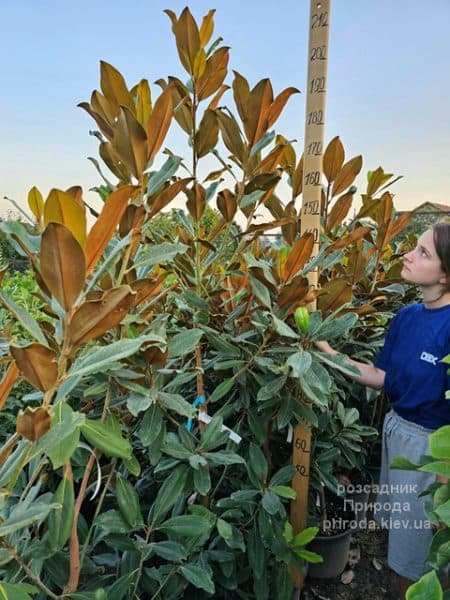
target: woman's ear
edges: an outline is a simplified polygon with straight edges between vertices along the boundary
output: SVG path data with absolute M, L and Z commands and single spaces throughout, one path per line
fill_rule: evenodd
M 450 289 L 450 276 L 444 273 L 444 275 L 440 278 L 439 283 L 440 283 L 446 287 L 448 289 Z

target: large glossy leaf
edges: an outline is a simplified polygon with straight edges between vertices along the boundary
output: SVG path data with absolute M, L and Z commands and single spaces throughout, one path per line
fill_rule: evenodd
M 31 505 L 27 505 L 23 502 L 16 504 L 6 519 L 0 524 L 0 536 L 5 536 L 22 529 L 36 522 L 45 519 L 51 510 L 62 508 L 60 503 L 49 502 L 50 493 L 43 498 L 39 498 L 33 501 Z
M 344 164 L 337 174 L 334 180 L 332 191 L 332 195 L 333 197 L 347 190 L 351 185 L 361 170 L 362 166 L 362 156 L 358 156 L 353 158 Z
M 327 216 L 326 227 L 327 232 L 331 231 L 334 228 L 341 224 L 346 217 L 352 205 L 353 198 L 353 194 L 347 193 L 338 198 L 331 210 Z
M 224 80 L 227 74 L 227 70 L 229 58 L 229 48 L 223 47 L 218 49 L 208 58 L 202 75 L 197 79 L 197 93 L 199 100 L 203 100 L 216 92 L 221 96 L 224 91 L 229 88 L 226 86 L 222 86 Z M 217 104 L 218 100 L 217 94 L 208 108 L 213 109 Z
M 209 519 L 205 517 L 197 515 L 181 515 L 172 518 L 166 521 L 159 526 L 158 529 L 170 535 L 174 535 L 186 537 L 195 537 L 209 532 L 211 528 L 211 524 Z
M 159 150 L 165 138 L 171 122 L 173 114 L 173 107 L 172 90 L 169 85 L 161 94 L 155 103 L 152 113 L 147 124 L 148 156 L 149 161 L 153 159 Z
M 75 498 L 73 480 L 66 477 L 64 477 L 56 489 L 54 497 L 55 502 L 61 505 L 62 509 L 52 511 L 48 520 L 48 533 L 50 542 L 53 548 L 63 548 L 66 543 L 69 539 L 71 534 L 74 512 Z
M 186 252 L 189 248 L 185 244 L 177 243 L 164 242 L 160 244 L 148 247 L 148 250 L 142 254 L 142 258 L 138 259 L 135 264 L 135 268 L 139 268 L 143 266 L 150 267 L 162 263 L 170 262 L 177 254 Z
M 49 194 L 44 206 L 44 225 L 47 226 L 51 223 L 58 223 L 64 225 L 72 234 L 82 247 L 86 240 L 86 213 L 84 205 L 82 205 L 69 193 L 56 189 L 52 189 Z
M 130 287 L 125 285 L 107 290 L 99 299 L 86 302 L 77 309 L 71 318 L 68 329 L 68 338 L 72 346 L 76 347 L 89 340 L 94 339 L 119 324 L 128 313 L 133 305 L 134 301 L 134 295 Z
M 114 456 L 123 458 L 127 458 L 131 455 L 132 449 L 130 442 L 121 435 L 109 422 L 103 423 L 99 421 L 87 420 L 81 427 L 81 433 L 90 444 L 108 456 Z
M 115 191 L 111 193 L 106 201 L 98 218 L 88 234 L 85 247 L 86 265 L 87 275 L 91 272 L 101 257 L 107 245 L 114 233 L 128 205 L 130 199 L 137 188 L 134 186 L 121 186 Z
M 149 84 L 146 79 L 142 79 L 137 85 L 135 89 L 135 94 L 137 99 L 136 104 L 136 115 L 137 119 L 144 128 L 145 129 L 152 110 L 151 96 L 151 92 Z
M 32 600 L 32 596 L 38 593 L 38 588 L 34 586 L 24 583 L 17 583 L 13 584 L 4 582 L 0 582 L 0 597 L 3 600 Z
M 188 563 L 180 567 L 180 571 L 185 578 L 193 585 L 197 588 L 205 590 L 209 594 L 215 594 L 215 586 L 210 574 L 203 568 L 201 566 L 190 564 Z
M 198 128 L 195 138 L 195 148 L 198 159 L 209 153 L 217 144 L 218 140 L 219 129 L 217 121 L 217 117 L 215 111 L 210 110 L 206 110 Z
M 54 407 L 50 430 L 39 440 L 36 449 L 36 454 L 43 452 L 49 456 L 55 470 L 64 465 L 72 456 L 77 446 L 79 439 L 79 428 L 85 421 L 85 415 L 74 411 L 71 408 L 66 402 L 60 402 Z
M 26 309 L 15 303 L 10 296 L 3 291 L 0 291 L 0 301 L 6 309 L 10 311 L 13 315 L 30 334 L 39 342 L 45 346 L 47 343 L 46 339 L 39 325 Z
M 176 358 L 190 354 L 194 351 L 200 340 L 203 334 L 203 331 L 199 329 L 191 329 L 180 332 L 171 338 L 168 345 L 169 353 L 169 358 Z
M 44 392 L 50 389 L 55 385 L 58 374 L 58 368 L 55 351 L 41 344 L 35 343 L 24 347 L 10 346 L 10 350 L 15 360 L 18 367 L 21 371 L 26 379 L 35 387 Z
M 131 110 L 121 107 L 114 129 L 113 146 L 119 156 L 136 179 L 140 180 L 147 165 L 148 148 L 146 132 L 143 126 L 139 122 Z
M 5 374 L 3 378 L 0 383 L 0 410 L 2 409 L 9 395 L 14 384 L 20 376 L 20 372 L 15 362 L 11 361 Z
M 434 458 L 437 458 L 450 460 L 450 425 L 448 425 L 440 428 L 436 431 L 431 434 L 428 439 L 429 447 L 431 453 Z
M 275 123 L 278 118 L 291 95 L 298 93 L 301 91 L 294 87 L 288 87 L 278 94 L 271 105 L 268 114 L 267 119 L 268 123 L 268 127 L 271 127 Z
M 436 572 L 433 570 L 423 576 L 409 587 L 406 593 L 406 600 L 443 600 L 443 592 Z
M 269 126 L 268 121 L 269 111 L 273 101 L 273 91 L 271 83 L 269 79 L 266 78 L 259 81 L 250 93 L 248 103 L 248 108 L 246 112 L 246 119 L 244 122 L 244 128 L 249 145 L 252 146 L 265 134 Z
M 33 214 L 36 218 L 39 223 L 43 217 L 44 209 L 44 203 L 43 198 L 41 193 L 37 187 L 33 186 L 30 190 L 28 194 L 28 205 Z
M 148 214 L 148 219 L 149 219 L 159 212 L 166 206 L 181 192 L 185 189 L 187 184 L 192 181 L 192 178 L 182 178 L 184 179 L 179 179 L 172 184 L 167 186 L 160 192 L 153 197 L 148 200 L 151 204 L 151 208 Z
M 23 410 L 19 411 L 16 422 L 16 432 L 25 438 L 33 442 L 41 438 L 50 429 L 51 423 L 51 418 L 48 408 L 43 406 L 32 408 L 28 406 Z
M 139 497 L 133 485 L 119 473 L 116 476 L 116 497 L 118 505 L 122 515 L 129 525 L 134 528 L 143 525 L 143 519 L 140 504 Z
M 153 508 L 153 522 L 160 522 L 172 508 L 184 492 L 185 485 L 188 477 L 189 469 L 186 465 L 178 465 L 165 480 L 159 489 Z
M 189 74 L 193 74 L 194 70 L 194 62 L 200 48 L 200 37 L 198 27 L 188 7 L 186 7 L 182 12 L 178 20 L 173 25 L 173 32 L 175 36 L 177 48 L 180 60 L 183 66 Z
M 339 136 L 337 136 L 331 140 L 326 149 L 323 156 L 323 170 L 329 184 L 333 182 L 343 165 L 345 157 L 345 151 Z
M 123 339 L 103 347 L 98 347 L 90 350 L 80 358 L 76 360 L 68 374 L 68 377 L 74 377 L 104 371 L 112 364 L 134 354 L 146 341 L 155 341 L 164 344 L 164 340 L 155 336 L 142 336 L 135 339 Z
M 314 243 L 314 236 L 310 233 L 306 233 L 294 243 L 287 259 L 284 271 L 284 280 L 287 281 L 295 276 L 300 271 L 307 261 L 310 258 Z
M 49 223 L 42 236 L 40 259 L 40 272 L 46 286 L 62 307 L 66 310 L 70 310 L 84 287 L 86 272 L 85 258 L 82 248 L 69 229 L 63 225 L 56 223 Z
M 119 106 L 124 106 L 133 111 L 135 110 L 133 99 L 127 87 L 124 79 L 120 72 L 107 62 L 101 60 L 100 65 L 100 69 L 101 88 L 104 95 L 111 103 L 117 107 L 117 111 L 117 115 L 119 111 Z

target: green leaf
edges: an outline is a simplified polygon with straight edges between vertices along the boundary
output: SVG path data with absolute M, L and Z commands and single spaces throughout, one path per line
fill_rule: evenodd
M 422 466 L 418 470 L 435 474 L 450 478 L 450 463 L 442 461 L 435 461 Z
M 153 508 L 153 522 L 164 518 L 183 494 L 189 471 L 188 467 L 185 465 L 178 465 L 165 480 L 159 489 Z
M 316 536 L 319 531 L 319 527 L 308 527 L 296 535 L 293 540 L 293 546 L 305 546 L 313 540 Z
M 276 597 L 281 599 L 282 598 L 288 599 L 293 597 L 293 582 L 291 572 L 289 567 L 286 563 L 282 562 L 276 562 L 275 565 L 275 579 Z
M 165 344 L 164 339 L 151 335 L 141 336 L 135 339 L 123 339 L 105 346 L 94 348 L 75 361 L 68 374 L 67 377 L 73 377 L 106 371 L 111 364 L 133 355 L 138 351 L 142 344 L 148 341 L 156 341 Z
M 196 491 L 200 494 L 204 496 L 208 493 L 211 487 L 211 482 L 209 469 L 205 466 L 198 469 L 194 470 L 193 474 L 194 486 Z
M 32 337 L 45 346 L 48 346 L 47 341 L 37 322 L 30 315 L 26 309 L 18 305 L 4 292 L 0 291 L 0 301 L 14 316 L 21 324 L 32 336 Z
M 260 447 L 255 444 L 252 441 L 249 448 L 249 466 L 254 472 L 259 479 L 266 478 L 268 471 L 268 467 L 266 459 Z
M 302 558 L 308 562 L 315 564 L 318 563 L 323 563 L 323 557 L 320 555 L 314 552 L 302 549 L 295 549 L 294 551 L 297 556 L 301 558 Z
M 254 573 L 255 579 L 261 579 L 264 575 L 266 555 L 265 547 L 263 539 L 261 537 L 257 523 L 255 521 L 249 533 L 247 547 L 249 565 Z
M 404 457 L 402 456 L 397 456 L 395 457 L 394 457 L 389 466 L 392 469 L 413 470 L 417 470 L 419 467 L 419 465 L 413 463 Z
M 64 477 L 58 486 L 55 493 L 54 500 L 62 506 L 61 510 L 55 510 L 50 513 L 48 520 L 48 532 L 49 538 L 52 548 L 62 549 L 70 537 L 72 528 L 74 513 L 75 498 L 73 480 Z
M 108 456 L 113 456 L 123 458 L 130 458 L 132 449 L 130 442 L 126 439 L 111 426 L 108 422 L 104 423 L 88 419 L 81 428 L 81 432 L 84 438 L 93 446 Z
M 250 274 L 250 280 L 253 292 L 257 298 L 262 304 L 262 305 L 266 307 L 270 310 L 272 308 L 269 289 L 258 280 L 257 278 Z
M 287 379 L 285 376 L 281 376 L 274 379 L 259 389 L 257 395 L 257 401 L 262 402 L 271 399 L 285 386 Z
M 195 537 L 204 534 L 208 534 L 211 528 L 211 524 L 209 519 L 205 517 L 197 515 L 181 515 L 172 518 L 166 521 L 157 528 L 158 529 L 169 535 L 173 535 L 185 537 Z
M 443 592 L 439 580 L 435 571 L 433 570 L 421 577 L 421 579 L 409 587 L 406 593 L 406 600 L 443 600 Z
M 279 319 L 274 315 L 272 315 L 273 323 L 275 331 L 280 335 L 284 337 L 287 337 L 295 339 L 299 339 L 298 334 L 288 325 L 283 321 Z
M 139 497 L 134 487 L 119 473 L 116 474 L 116 498 L 121 513 L 124 518 L 132 528 L 135 528 L 143 525 L 143 519 L 141 511 Z
M 106 597 L 116 600 L 122 600 L 126 597 L 133 585 L 137 574 L 137 568 L 129 573 L 127 573 L 119 578 L 107 589 L 106 593 Z
M 32 598 L 31 594 L 33 595 L 38 593 L 40 591 L 36 587 L 28 584 L 20 583 L 12 584 L 4 582 L 0 582 L 0 600 L 31 600 Z
M 207 593 L 214 594 L 215 592 L 215 587 L 210 575 L 202 568 L 198 566 L 190 564 L 185 565 L 180 567 L 180 571 L 185 578 L 193 585 L 197 588 L 205 590 Z
M 436 431 L 431 434 L 428 439 L 429 447 L 431 454 L 434 458 L 440 458 L 450 460 L 450 425 L 448 425 L 440 428 Z
M 320 352 L 312 351 L 315 357 L 324 363 L 341 372 L 345 374 L 345 375 L 354 376 L 354 375 L 358 376 L 362 373 L 355 367 L 348 364 L 347 360 L 347 356 L 343 355 L 330 355 Z
M 189 403 L 180 395 L 176 394 L 170 394 L 163 392 L 159 392 L 158 399 L 162 405 L 163 404 L 166 409 L 172 410 L 178 414 L 192 419 L 195 415 L 195 408 Z
M 150 247 L 148 251 L 142 253 L 134 266 L 134 268 L 138 269 L 144 266 L 148 267 L 163 263 L 170 262 L 177 254 L 184 253 L 188 250 L 188 246 L 181 243 L 177 243 L 163 242 L 163 243 L 156 245 Z
M 205 458 L 207 458 L 208 462 L 216 466 L 221 465 L 242 464 L 246 464 L 244 458 L 232 452 L 224 451 L 222 452 L 209 452 L 204 454 Z
M 235 383 L 235 378 L 231 377 L 223 381 L 215 388 L 213 392 L 209 397 L 209 402 L 213 403 L 217 401 L 227 394 L 233 387 Z
M 276 494 L 281 497 L 284 498 L 288 499 L 293 500 L 296 498 L 296 492 L 291 487 L 285 486 L 274 486 L 270 488 Z
M 222 417 L 218 416 L 214 416 L 201 434 L 201 438 L 199 448 L 206 451 L 211 450 L 219 445 L 223 444 L 228 438 L 228 434 L 222 430 L 223 425 L 223 421 Z
M 225 357 L 231 356 L 234 357 L 239 357 L 241 353 L 240 349 L 229 341 L 228 340 L 226 335 L 218 335 L 214 330 L 210 328 L 205 326 L 201 326 L 201 328 L 204 332 L 208 341 L 212 345 L 214 349 L 221 353 Z
M 163 412 L 157 404 L 153 404 L 147 411 L 143 417 L 137 433 L 140 440 L 145 447 L 149 447 L 157 437 L 161 430 L 163 421 Z
M 184 546 L 177 542 L 172 541 L 168 540 L 150 544 L 150 546 L 155 553 L 162 558 L 168 561 L 182 561 L 187 559 L 187 552 Z
M 436 507 L 435 512 L 438 516 L 440 521 L 446 525 L 448 527 L 450 527 L 450 500 L 448 500 L 437 508 Z
M 26 505 L 22 502 L 15 505 L 6 519 L 0 524 L 0 537 L 3 537 L 20 530 L 38 521 L 44 520 L 51 510 L 61 509 L 61 504 L 47 501 L 47 499 L 43 499 L 37 498 L 30 506 Z M 49 493 L 45 496 L 51 496 Z
M 151 196 L 157 192 L 161 186 L 173 176 L 177 170 L 183 158 L 175 155 L 171 155 L 162 166 L 159 171 L 150 173 L 149 182 L 147 188 L 147 192 L 148 196 Z
M 61 402 L 54 407 L 51 429 L 36 443 L 36 453 L 43 452 L 47 454 L 52 462 L 54 470 L 58 469 L 68 461 L 74 453 L 79 441 L 80 433 L 80 426 L 84 424 L 86 420 L 85 415 L 73 411 L 69 405 L 65 402 Z
M 319 328 L 315 333 L 314 337 L 317 339 L 330 341 L 338 338 L 342 338 L 351 328 L 353 328 L 358 320 L 358 315 L 354 313 L 349 313 L 337 318 L 333 315 L 327 317 Z
M 216 525 L 220 536 L 225 539 L 228 539 L 232 537 L 232 528 L 230 524 L 226 521 L 220 518 L 218 518 Z
M 193 353 L 200 340 L 203 335 L 203 331 L 200 329 L 188 329 L 190 330 L 182 331 L 171 338 L 168 344 L 168 350 L 169 358 L 175 358 L 187 355 Z
M 131 392 L 127 399 L 127 407 L 131 414 L 136 417 L 139 413 L 146 410 L 154 403 L 157 396 L 157 390 L 152 389 L 147 393 L 145 395 L 137 392 Z
M 278 486 L 286 484 L 291 482 L 296 472 L 295 466 L 291 464 L 292 465 L 287 465 L 283 467 L 278 471 L 274 474 L 270 481 L 270 487 Z
M 310 353 L 305 351 L 293 353 L 287 360 L 286 365 L 291 368 L 291 376 L 297 378 L 301 377 L 307 372 L 310 367 L 312 362 L 312 358 Z
M 95 521 L 95 526 L 100 529 L 101 529 L 105 536 L 106 535 L 111 533 L 122 534 L 129 533 L 131 529 L 129 525 L 124 519 L 119 511 L 115 510 L 110 510 L 100 514 Z
M 140 475 L 141 471 L 141 467 L 138 460 L 137 459 L 132 453 L 129 457 L 121 459 L 124 465 L 130 473 L 136 477 Z
M 294 538 L 294 533 L 293 528 L 290 522 L 286 521 L 284 526 L 283 533 L 283 537 L 286 542 L 286 543 L 290 544 Z
M 279 496 L 270 490 L 266 490 L 263 496 L 262 501 L 262 505 L 265 511 L 271 515 L 274 515 L 278 513 L 282 507 L 282 505 L 280 501 Z

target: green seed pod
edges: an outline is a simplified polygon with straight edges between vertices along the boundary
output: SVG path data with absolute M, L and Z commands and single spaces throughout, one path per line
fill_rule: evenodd
M 309 313 L 306 307 L 298 307 L 295 311 L 294 316 L 297 327 L 300 333 L 307 333 L 309 329 L 310 321 Z

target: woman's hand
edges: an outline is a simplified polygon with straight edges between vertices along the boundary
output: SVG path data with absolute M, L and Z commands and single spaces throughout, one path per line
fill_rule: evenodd
M 324 341 L 316 341 L 315 344 L 318 349 L 323 352 L 331 355 L 335 355 L 339 354 L 336 350 L 332 348 L 328 342 Z

